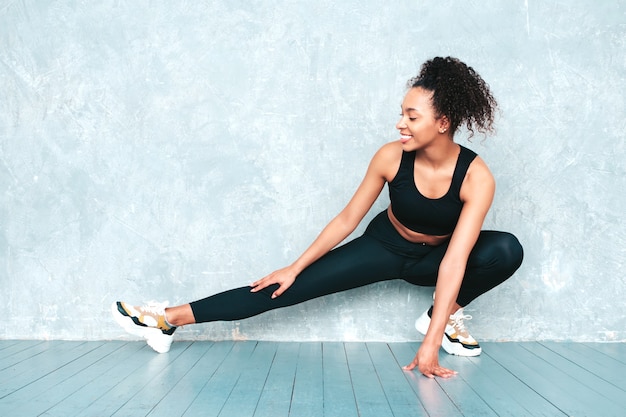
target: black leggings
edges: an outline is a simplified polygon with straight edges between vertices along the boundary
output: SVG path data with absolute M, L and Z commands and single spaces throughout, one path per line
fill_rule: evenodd
M 230 290 L 190 303 L 197 323 L 216 321 L 228 321 L 246 318 L 274 309 L 289 306 L 326 295 L 386 280 L 402 279 L 412 284 L 423 286 L 435 286 L 439 267 L 447 248 L 447 243 L 437 246 L 430 246 L 409 242 L 401 237 L 390 222 L 384 210 L 372 220 L 363 235 L 333 250 L 306 268 L 283 294 L 275 299 L 270 297 L 279 286 L 275 284 L 253 294 L 248 286 Z M 466 306 L 474 299 L 508 279 L 520 267 L 524 252 L 518 240 L 511 233 L 492 231 L 482 231 L 469 257 L 466 271 L 457 300 L 459 306 Z

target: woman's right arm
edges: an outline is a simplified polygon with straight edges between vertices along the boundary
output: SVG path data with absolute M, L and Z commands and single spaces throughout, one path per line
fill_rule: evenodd
M 257 292 L 273 284 L 279 284 L 279 288 L 273 293 L 272 298 L 276 298 L 289 288 L 296 278 L 304 269 L 327 253 L 353 232 L 379 196 L 394 166 L 394 161 L 398 161 L 398 146 L 392 142 L 381 147 L 371 160 L 364 178 L 352 198 L 342 211 L 334 218 L 328 224 L 313 242 L 293 264 L 276 271 L 251 284 L 252 292 Z

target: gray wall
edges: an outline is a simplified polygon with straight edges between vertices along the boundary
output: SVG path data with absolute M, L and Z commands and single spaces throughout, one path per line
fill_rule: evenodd
M 498 181 L 497 197 L 484 227 L 515 232 L 526 248 L 525 264 L 511 280 L 474 302 L 466 311 L 474 316 L 470 329 L 481 340 L 565 339 L 570 340 L 626 340 L 623 311 L 625 287 L 625 121 L 626 7 L 623 1 L 343 1 L 214 1 L 196 2 L 92 1 L 0 1 L 0 286 L 2 290 L 0 338 L 104 339 L 125 337 L 109 317 L 109 304 L 119 298 L 137 303 L 153 299 L 182 303 L 250 282 L 293 260 L 352 196 L 373 153 L 385 142 L 398 139 L 394 128 L 407 79 L 415 75 L 422 61 L 436 55 L 455 55 L 473 66 L 490 84 L 502 107 L 495 138 L 457 139 L 487 160 Z M 198 339 L 343 340 L 416 340 L 412 320 L 430 304 L 431 290 L 393 281 L 321 299 L 240 322 L 191 326 L 180 331 L 180 337 Z M 384 193 L 366 220 L 388 204 Z

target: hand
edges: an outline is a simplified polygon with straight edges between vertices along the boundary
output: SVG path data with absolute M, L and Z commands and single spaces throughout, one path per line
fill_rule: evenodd
M 408 365 L 403 367 L 403 370 L 410 371 L 417 367 L 422 374 L 429 378 L 433 378 L 436 376 L 444 378 L 448 378 L 457 374 L 457 372 L 440 366 L 438 362 L 438 351 L 439 347 L 431 347 L 422 343 L 413 361 Z
M 289 266 L 278 270 L 251 284 L 251 292 L 257 292 L 273 284 L 278 284 L 279 288 L 271 295 L 272 299 L 276 298 L 282 294 L 292 285 L 298 275 L 291 266 Z

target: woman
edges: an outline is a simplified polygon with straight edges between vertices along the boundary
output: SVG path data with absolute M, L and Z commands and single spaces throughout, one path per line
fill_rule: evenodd
M 113 317 L 128 331 L 145 337 L 149 345 L 159 352 L 168 352 L 176 326 L 223 320 L 237 320 L 325 295 L 385 280 L 400 278 L 415 285 L 435 286 L 434 304 L 416 322 L 416 327 L 425 337 L 413 361 L 403 369 L 410 370 L 415 368 L 428 377 L 449 377 L 456 372 L 438 365 L 438 351 L 442 346 L 448 353 L 467 356 L 480 354 L 480 347 L 463 326 L 463 308 L 476 298 L 509 278 L 521 265 L 523 251 L 516 237 L 506 232 L 480 231 L 494 195 L 495 182 L 486 164 L 473 152 L 455 143 L 453 138 L 459 127 L 465 125 L 471 133 L 492 133 L 496 103 L 486 83 L 474 70 L 457 59 L 437 57 L 424 63 L 418 76 L 410 80 L 397 127 L 401 139 L 382 146 L 374 156 L 362 182 L 345 208 L 329 223 L 306 251 L 292 264 L 274 272 L 246 287 L 238 288 L 187 304 L 169 308 L 160 305 L 134 306 L 121 302 L 112 304 Z M 335 249 L 358 225 L 388 183 L 391 205 L 371 221 L 363 235 Z

